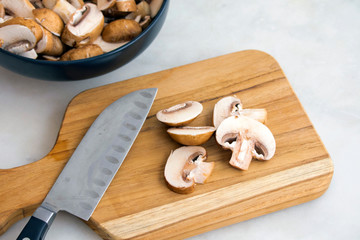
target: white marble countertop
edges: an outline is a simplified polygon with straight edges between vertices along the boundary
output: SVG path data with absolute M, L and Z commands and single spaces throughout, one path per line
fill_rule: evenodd
M 75 95 L 84 90 L 99 86 L 233 52 L 249 49 L 257 49 L 269 53 L 279 62 L 320 136 L 334 163 L 335 171 L 330 187 L 324 195 L 313 201 L 193 237 L 194 240 L 219 239 L 360 239 L 360 193 L 359 189 L 360 175 L 360 162 L 356 152 L 360 139 L 360 2 L 351 0 L 309 1 L 274 0 L 270 1 L 250 0 L 242 1 L 214 0 L 172 0 L 166 22 L 155 42 L 136 59 L 122 68 L 100 77 L 83 81 L 63 82 L 42 81 L 21 76 L 0 67 L 0 168 L 10 168 L 35 161 L 47 154 L 54 144 L 67 104 Z M 81 239 L 94 240 L 99 238 L 87 225 L 77 218 L 65 213 L 59 213 L 47 235 L 47 239 L 57 240 L 64 239 Z M 0 239 L 15 239 L 29 218 L 25 218 L 13 225 Z

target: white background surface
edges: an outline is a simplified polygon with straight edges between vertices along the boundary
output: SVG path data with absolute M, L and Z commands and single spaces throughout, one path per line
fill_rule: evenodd
M 10 168 L 35 161 L 47 154 L 54 144 L 67 104 L 79 92 L 91 88 L 233 52 L 249 49 L 257 49 L 269 53 L 279 62 L 331 156 L 335 167 L 335 172 L 329 189 L 322 197 L 307 203 L 193 237 L 194 240 L 217 239 L 360 239 L 360 173 L 360 162 L 358 153 L 360 136 L 360 2 L 349 0 L 330 0 L 305 1 L 283 0 L 262 1 L 256 0 L 233 1 L 225 0 L 172 0 L 166 22 L 155 42 L 136 59 L 120 69 L 100 77 L 83 81 L 67 82 L 51 82 L 23 77 L 0 67 L 0 168 Z M 47 239 L 56 240 L 100 239 L 97 235 L 80 220 L 66 213 L 59 213 L 47 235 Z M 16 223 L 4 234 L 0 236 L 0 240 L 15 239 L 29 218 Z

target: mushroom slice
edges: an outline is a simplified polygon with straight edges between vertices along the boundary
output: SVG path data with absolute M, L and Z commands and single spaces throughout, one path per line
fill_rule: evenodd
M 59 37 L 60 37 L 64 27 L 64 24 L 62 20 L 59 15 L 52 10 L 50 9 L 44 8 L 40 8 L 42 9 L 35 9 L 34 8 L 33 13 L 35 20 L 35 21 L 48 30 L 53 34 Z
M 165 167 L 164 176 L 169 188 L 175 192 L 180 193 L 190 193 L 194 191 L 194 187 L 196 183 L 203 184 L 211 174 L 214 167 L 214 162 L 204 162 L 206 159 L 206 151 L 203 147 L 195 146 L 184 146 L 172 151 L 170 155 L 167 160 Z
M 25 57 L 33 59 L 36 59 L 38 56 L 35 50 L 36 49 L 32 49 L 30 50 L 25 52 L 18 55 Z
M 3 5 L 3 4 L 0 3 L 0 17 L 2 20 L 5 16 L 5 9 Z
M 33 49 L 36 43 L 36 38 L 32 31 L 28 28 L 22 25 L 14 24 L 15 25 L 10 25 L 1 27 L 0 30 L 0 38 L 1 48 L 15 54 L 21 54 L 30 50 Z
M 42 0 L 42 4 L 47 8 L 49 9 L 53 9 L 57 1 L 58 0 Z
M 42 39 L 43 33 L 41 26 L 35 21 L 32 19 L 26 19 L 22 17 L 16 17 L 11 19 L 1 24 L 0 27 L 4 26 L 17 24 L 22 25 L 28 28 L 32 31 L 36 38 L 36 42 L 40 41 Z
M 33 18 L 32 10 L 36 8 L 31 4 L 31 2 L 27 0 L 1 0 L 1 2 L 5 9 L 6 13 L 15 17 Z
M 163 0 L 152 0 L 150 3 L 151 14 L 151 18 L 154 18 L 160 9 L 163 3 Z
M 231 165 L 242 170 L 247 170 L 253 157 L 260 160 L 269 160 L 275 155 L 276 143 L 273 135 L 269 129 L 263 124 L 251 118 L 240 116 L 231 116 L 222 121 L 216 132 L 216 141 L 226 149 L 229 149 L 233 151 L 230 161 Z
M 235 96 L 229 96 L 223 98 L 216 103 L 214 107 L 213 118 L 213 123 L 216 128 L 217 128 L 224 119 L 230 116 L 244 116 L 252 118 L 262 123 L 265 123 L 267 118 L 267 113 L 266 109 L 243 109 L 242 103 L 241 103 L 240 99 Z
M 54 56 L 60 56 L 64 51 L 64 46 L 59 37 L 58 37 L 54 35 L 49 31 L 44 28 L 43 29 L 43 37 L 37 44 L 35 48 L 36 52 L 39 54 Z
M 116 2 L 116 0 L 98 0 L 97 3 L 97 5 L 98 9 L 102 11 L 108 9 L 113 8 L 111 7 L 115 6 Z
M 200 145 L 208 141 L 216 129 L 215 128 L 210 126 L 195 127 L 187 126 L 183 126 L 185 127 L 173 128 L 169 128 L 167 131 L 171 138 L 177 142 L 184 145 Z
M 128 41 L 115 43 L 111 43 L 107 42 L 102 39 L 101 35 L 92 43 L 100 46 L 104 53 L 109 52 L 118 48 L 128 43 Z
M 145 18 L 146 16 L 150 16 L 151 14 L 150 5 L 145 1 L 141 1 L 141 2 L 137 4 L 137 8 L 136 11 L 129 14 L 124 18 L 129 19 L 134 19 L 138 16 L 141 16 L 141 18 Z
M 84 1 L 82 0 L 68 0 L 68 3 L 69 1 L 71 5 L 72 5 L 77 9 L 81 8 L 84 4 Z
M 88 45 L 84 45 L 77 48 L 74 48 L 66 52 L 61 56 L 60 61 L 67 61 L 84 59 L 96 56 L 103 54 L 103 52 L 101 48 L 97 45 L 93 44 L 86 44 Z
M 187 101 L 187 102 L 179 104 L 176 105 L 166 109 L 159 111 L 156 115 L 156 116 L 159 121 L 164 123 L 170 126 L 183 126 L 191 122 L 192 121 L 202 112 L 203 108 L 202 104 L 196 101 Z
M 70 19 L 72 15 L 77 9 L 67 1 L 65 0 L 57 0 L 55 5 L 53 6 L 52 10 L 59 15 L 64 22 L 66 24 Z
M 66 25 L 61 37 L 62 41 L 67 45 L 72 47 L 74 46 L 78 46 L 86 44 L 91 43 L 100 35 L 104 25 L 104 17 L 101 11 L 97 7 L 97 6 L 91 3 L 87 3 L 81 8 L 75 11 L 68 23 Z
M 237 98 L 232 96 L 228 96 L 221 99 L 216 103 L 214 107 L 213 118 L 213 123 L 216 129 L 224 119 L 232 115 L 237 115 L 237 112 L 241 110 L 242 109 L 242 105 L 241 100 Z

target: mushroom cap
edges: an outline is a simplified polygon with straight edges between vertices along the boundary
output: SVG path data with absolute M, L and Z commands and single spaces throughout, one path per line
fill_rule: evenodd
M 214 107 L 213 118 L 213 123 L 216 129 L 224 119 L 232 115 L 236 114 L 237 111 L 242 109 L 242 104 L 240 100 L 236 97 L 232 96 L 228 96 L 221 99 L 216 103 Z
M 61 34 L 63 30 L 64 26 L 64 24 L 60 16 L 50 9 L 44 8 L 40 8 L 42 9 L 35 9 L 34 8 L 33 13 L 35 20 L 35 21 L 48 30 L 53 34 L 59 37 Z
M 179 104 L 176 105 L 166 109 L 159 111 L 156 115 L 156 116 L 159 121 L 164 123 L 170 126 L 183 126 L 191 122 L 192 121 L 202 112 L 203 108 L 202 104 L 196 101 L 187 101 L 187 102 Z
M 269 128 L 263 124 L 251 118 L 242 116 L 231 116 L 222 121 L 217 129 L 216 134 L 216 140 L 219 144 L 225 148 L 233 150 L 232 140 L 233 142 L 239 133 L 241 137 L 245 135 L 247 139 L 254 141 L 255 146 L 255 150 L 258 155 L 262 155 L 264 160 L 269 160 L 274 156 L 276 147 L 276 143 L 273 135 Z
M 208 141 L 216 129 L 214 127 L 208 126 L 199 127 L 183 126 L 185 127 L 173 128 L 169 128 L 167 131 L 171 138 L 177 142 L 184 145 L 200 145 Z
M 93 44 L 86 44 L 88 45 L 80 46 L 81 47 L 71 49 L 63 54 L 60 59 L 60 61 L 68 61 L 75 60 L 84 59 L 96 56 L 103 54 L 103 52 L 101 48 L 97 45 Z
M 9 25 L 1 27 L 0 30 L 0 42 L 2 43 L 1 47 L 5 50 L 7 50 L 16 54 L 20 54 L 30 50 L 33 49 L 36 43 L 36 38 L 32 31 L 27 27 L 23 26 L 24 25 L 12 24 L 14 25 Z
M 91 43 L 100 35 L 104 25 L 104 17 L 101 11 L 97 7 L 96 5 L 90 3 L 86 3 L 82 8 L 78 9 L 73 13 L 62 34 L 61 38 L 64 43 L 69 46 L 79 46 L 84 44 Z
M 169 188 L 174 191 L 180 193 L 189 193 L 194 191 L 194 187 L 195 183 L 204 183 L 210 175 L 212 171 L 214 166 L 214 162 L 203 162 L 206 158 L 206 151 L 203 147 L 195 146 L 184 146 L 172 151 L 166 162 L 164 173 L 165 179 L 167 183 Z
M 142 32 L 142 29 L 138 22 L 134 20 L 126 19 L 120 19 L 113 21 L 106 25 L 103 30 L 102 32 L 102 36 L 103 40 L 109 42 L 113 43 L 120 42 L 129 41 L 136 37 L 137 36 Z

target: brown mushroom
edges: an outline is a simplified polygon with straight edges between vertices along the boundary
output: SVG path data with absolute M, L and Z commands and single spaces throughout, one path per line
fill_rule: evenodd
M 31 50 L 35 47 L 36 42 L 36 38 L 32 31 L 28 28 L 22 25 L 14 24 L 13 25 L 9 25 L 1 27 L 0 30 L 0 38 L 1 48 L 8 51 L 19 55 Z
M 104 17 L 101 11 L 97 7 L 97 6 L 91 3 L 87 3 L 81 8 L 75 11 L 68 23 L 66 25 L 61 37 L 62 41 L 67 45 L 72 47 L 74 46 L 78 46 L 91 43 L 100 35 L 104 25 Z
M 151 14 L 151 18 L 154 18 L 160 9 L 163 3 L 163 0 L 152 0 L 150 3 Z
M 151 14 L 150 6 L 146 1 L 142 1 L 137 4 L 137 8 L 136 11 L 129 14 L 124 18 L 129 19 L 134 19 L 138 16 L 141 16 L 141 18 L 145 18 L 146 16 L 150 16 Z
M 136 37 L 137 36 L 142 32 L 142 29 L 138 22 L 134 21 L 135 20 L 123 19 L 119 19 L 109 23 L 109 24 L 105 26 L 102 33 L 102 37 L 104 41 L 115 43 L 116 42 L 120 42 L 129 41 Z
M 111 43 L 107 42 L 102 39 L 101 35 L 92 43 L 100 46 L 104 53 L 109 52 L 118 48 L 128 43 L 128 41 L 115 43 Z
M 203 147 L 195 146 L 184 146 L 172 151 L 166 162 L 164 174 L 168 187 L 175 192 L 180 193 L 190 193 L 194 191 L 195 184 L 203 184 L 211 174 L 214 167 L 214 162 L 204 162 L 206 159 L 206 151 Z
M 229 96 L 221 99 L 216 103 L 214 107 L 213 118 L 213 123 L 216 128 L 217 128 L 224 119 L 230 116 L 246 116 L 254 119 L 262 123 L 265 123 L 267 117 L 267 113 L 266 109 L 243 109 L 242 103 L 241 103 L 240 99 L 234 96 Z
M 129 13 L 129 12 L 133 12 L 137 10 L 137 6 L 135 0 L 116 0 L 116 6 L 119 11 Z
M 233 153 L 230 160 L 231 165 L 242 170 L 247 170 L 253 157 L 260 160 L 270 160 L 275 154 L 276 145 L 274 137 L 270 130 L 263 124 L 249 117 L 237 116 L 231 116 L 222 121 L 218 127 L 216 133 L 216 141 L 226 149 L 231 149 Z
M 208 141 L 216 129 L 214 127 L 208 126 L 195 127 L 187 126 L 183 126 L 185 127 L 173 128 L 169 128 L 167 131 L 171 138 L 177 142 L 184 145 L 199 145 L 203 144 Z
M 97 5 L 98 9 L 102 11 L 105 10 L 112 8 L 114 5 L 115 7 L 116 1 L 117 0 L 98 0 L 97 3 Z
M 187 102 L 179 104 L 176 105 L 160 111 L 156 114 L 156 116 L 159 121 L 164 123 L 170 126 L 183 126 L 191 122 L 192 121 L 202 112 L 203 108 L 202 104 L 196 101 L 187 101 Z
M 29 0 L 0 0 L 1 3 L 5 9 L 6 13 L 15 17 L 33 18 L 32 11 L 35 7 L 31 4 Z
M 0 3 L 0 17 L 2 20 L 5 16 L 5 9 L 3 5 L 3 4 Z
M 26 19 L 22 17 L 16 17 L 11 19 L 1 24 L 0 23 L 0 27 L 17 24 L 22 25 L 28 28 L 32 31 L 36 38 L 36 42 L 40 41 L 42 39 L 43 33 L 41 26 L 34 20 L 32 19 Z
M 36 22 L 38 23 L 53 34 L 59 37 L 60 37 L 64 27 L 64 24 L 62 20 L 59 15 L 54 12 L 53 10 L 45 8 L 40 8 L 42 9 L 34 9 L 33 12 L 34 17 Z
M 54 35 L 49 31 L 44 28 L 43 29 L 43 37 L 37 44 L 35 49 L 38 54 L 42 54 L 52 56 L 60 56 L 64 51 L 64 46 L 59 37 L 58 37 Z
M 77 48 L 74 48 L 68 51 L 61 56 L 60 61 L 66 61 L 75 60 L 84 59 L 96 56 L 103 54 L 103 52 L 101 48 L 97 45 L 93 44 L 86 44 L 88 45 L 84 45 Z

